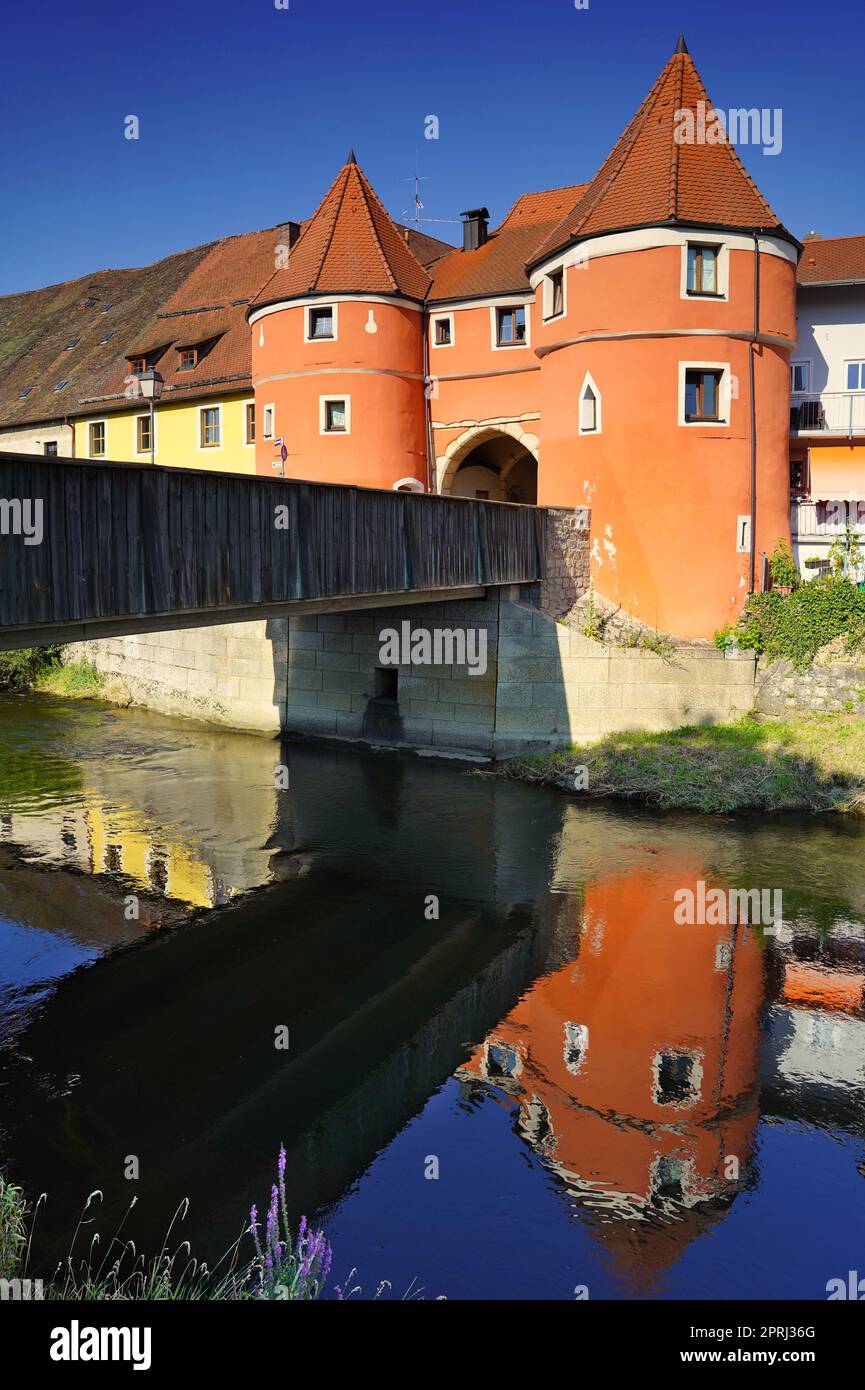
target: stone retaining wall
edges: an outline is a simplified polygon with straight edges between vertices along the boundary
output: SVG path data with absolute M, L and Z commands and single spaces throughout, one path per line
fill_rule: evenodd
M 798 673 L 787 660 L 769 662 L 761 658 L 758 664 L 756 686 L 756 708 L 762 713 L 782 715 L 797 711 L 805 713 L 824 712 L 838 712 L 865 717 L 865 668 L 841 663 L 824 666 L 816 666 Z

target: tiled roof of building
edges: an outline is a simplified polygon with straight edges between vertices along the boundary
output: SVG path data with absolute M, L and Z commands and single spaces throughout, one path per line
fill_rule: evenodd
M 703 128 L 719 134 L 719 127 L 711 120 L 714 109 L 691 57 L 682 40 L 627 128 L 583 194 L 576 201 L 547 238 L 534 259 L 537 264 L 575 240 L 626 228 L 664 223 L 709 226 L 774 232 L 796 243 L 772 211 L 741 162 L 733 144 L 724 135 L 716 142 L 699 138 L 677 141 L 676 131 L 686 132 L 686 124 L 678 112 L 691 111 L 697 137 L 702 104 Z
M 810 237 L 805 240 L 803 253 L 798 266 L 798 281 L 800 285 L 842 283 L 865 283 L 865 234 L 830 238 Z
M 311 219 L 307 222 L 286 266 L 275 271 L 257 295 L 256 304 L 265 304 L 310 294 L 366 292 L 424 300 L 431 278 L 379 200 L 351 153 Z
M 81 414 L 81 398 L 123 391 L 129 347 L 153 318 L 154 306 L 167 301 L 211 248 L 207 244 L 169 257 L 153 265 L 138 269 L 104 271 L 43 289 L 0 298 L 0 424 L 9 427 Z M 59 391 L 55 389 L 61 381 L 66 383 Z
M 437 302 L 503 293 L 523 293 L 530 288 L 525 266 L 561 218 L 587 187 L 586 183 L 522 195 L 516 201 L 503 221 L 484 244 L 474 251 L 455 250 L 436 262 L 430 271 L 434 280 L 429 300 Z

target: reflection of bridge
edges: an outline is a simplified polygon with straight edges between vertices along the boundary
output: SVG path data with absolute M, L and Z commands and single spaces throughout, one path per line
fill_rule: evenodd
M 461 597 L 478 587 L 537 580 L 543 577 L 542 514 L 536 508 L 463 499 L 181 469 L 0 454 L 0 498 L 4 499 L 0 543 L 0 649 L 156 630 L 385 603 Z

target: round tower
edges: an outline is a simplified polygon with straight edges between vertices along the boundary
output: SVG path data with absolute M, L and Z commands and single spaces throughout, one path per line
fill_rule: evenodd
M 408 245 L 407 234 L 393 223 L 351 154 L 294 247 L 276 247 L 274 273 L 251 307 L 252 370 L 255 399 L 256 469 L 261 474 L 382 488 L 427 486 L 427 462 L 424 385 L 423 302 L 431 281 Z
M 535 349 L 541 360 L 541 438 L 538 499 L 540 505 L 591 507 L 592 582 L 600 594 L 647 624 L 683 637 L 706 637 L 736 618 L 751 587 L 760 585 L 761 556 L 790 535 L 788 466 L 790 353 L 796 342 L 795 279 L 800 246 L 776 218 L 743 167 L 714 110 L 682 39 L 676 51 L 598 174 L 541 247 L 529 269 L 541 309 Z

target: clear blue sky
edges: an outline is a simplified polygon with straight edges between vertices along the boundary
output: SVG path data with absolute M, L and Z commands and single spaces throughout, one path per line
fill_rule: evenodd
M 682 28 L 713 101 L 720 107 L 781 107 L 784 149 L 774 158 L 749 147 L 739 151 L 776 213 L 799 237 L 814 227 L 825 236 L 865 231 L 862 91 L 865 13 L 862 0 L 733 1 L 696 6 L 675 0 L 593 0 L 579 12 L 571 0 L 290 0 L 289 11 L 277 10 L 272 0 L 147 0 L 5 0 L 2 31 L 5 54 L 0 100 L 3 215 L 0 224 L 0 293 L 49 284 L 107 267 L 142 264 L 203 241 L 309 215 L 352 146 L 390 213 L 398 218 L 411 202 L 407 176 L 420 169 L 427 216 L 456 219 L 463 208 L 486 204 L 497 221 L 518 193 L 590 178 L 668 58 Z M 140 140 L 123 139 L 124 116 L 140 118 Z M 424 140 L 424 116 L 439 116 L 440 140 Z M 426 229 L 456 241 L 458 228 L 431 224 Z

